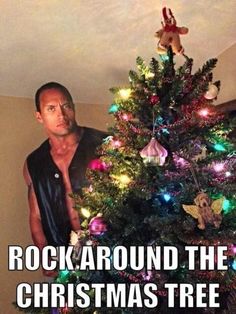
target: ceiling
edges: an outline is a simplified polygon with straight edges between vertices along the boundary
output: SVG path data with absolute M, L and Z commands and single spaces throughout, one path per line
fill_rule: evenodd
M 113 86 L 123 86 L 128 83 L 128 73 L 130 69 L 135 69 L 135 61 L 137 56 L 142 56 L 148 63 L 153 56 L 158 58 L 156 51 L 157 40 L 153 35 L 161 26 L 161 13 L 163 6 L 170 7 L 175 15 L 178 26 L 185 26 L 189 28 L 189 34 L 180 37 L 186 54 L 194 59 L 194 69 L 198 68 L 208 59 L 217 56 L 236 42 L 236 20 L 235 16 L 236 6 L 236 0 L 199 0 L 195 1 L 183 0 L 72 0 L 0 0 L 1 15 L 0 26 L 0 77 L 0 95 L 34 98 L 34 91 L 43 83 L 54 80 L 66 85 L 70 89 L 75 100 L 84 103 L 105 104 L 112 101 L 112 96 L 108 89 Z M 178 63 L 182 63 L 184 59 L 178 55 Z

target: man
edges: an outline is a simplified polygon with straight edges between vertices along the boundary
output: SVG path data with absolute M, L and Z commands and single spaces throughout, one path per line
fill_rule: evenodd
M 79 193 L 85 184 L 85 173 L 89 162 L 96 157 L 95 152 L 97 147 L 102 143 L 105 133 L 94 129 L 78 126 L 75 119 L 75 110 L 72 97 L 67 89 L 59 83 L 51 82 L 39 88 L 35 95 L 36 113 L 36 119 L 44 126 L 48 139 L 38 148 L 27 157 L 24 167 L 24 175 L 28 188 L 28 197 L 30 212 L 30 227 L 34 244 L 41 249 L 47 245 L 59 246 L 63 245 L 67 246 L 69 242 L 69 237 L 71 230 L 75 231 L 80 229 L 80 225 L 78 212 L 73 209 L 74 204 L 72 198 L 68 195 L 71 193 Z M 46 275 L 55 276 L 55 272 L 44 272 Z

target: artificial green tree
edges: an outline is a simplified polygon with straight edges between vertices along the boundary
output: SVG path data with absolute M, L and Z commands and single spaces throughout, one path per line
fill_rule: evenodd
M 103 273 L 103 282 L 137 282 L 143 284 L 150 281 L 156 283 L 161 292 L 165 282 L 185 282 L 195 284 L 199 282 L 219 282 L 221 291 L 224 296 L 236 286 L 235 270 L 236 266 L 235 252 L 236 234 L 236 222 L 235 145 L 230 136 L 235 122 L 226 118 L 215 110 L 213 104 L 221 82 L 213 82 L 212 71 L 216 64 L 217 59 L 211 59 L 200 69 L 192 75 L 193 60 L 185 56 L 185 63 L 175 70 L 174 57 L 170 48 L 164 60 L 160 62 L 153 58 L 148 67 L 140 56 L 137 60 L 137 71 L 129 71 L 129 86 L 111 89 L 115 99 L 108 112 L 114 115 L 115 122 L 103 144 L 98 151 L 98 158 L 91 163 L 87 175 L 89 185 L 83 190 L 83 197 L 74 195 L 76 206 L 83 218 L 80 241 L 89 239 L 92 245 L 105 245 L 113 249 L 116 245 L 131 246 L 177 246 L 180 256 L 180 267 L 175 271 L 152 271 L 145 277 L 145 269 L 141 272 L 135 272 L 129 269 L 119 273 L 115 270 Z M 189 271 L 186 265 L 186 257 L 184 253 L 184 245 L 228 245 L 228 271 Z M 200 226 L 194 214 L 185 211 L 183 205 L 198 207 L 196 203 L 197 196 L 204 197 L 213 216 L 204 220 L 204 225 Z M 94 280 L 96 274 L 77 272 L 77 282 Z M 215 206 L 217 213 L 213 214 Z

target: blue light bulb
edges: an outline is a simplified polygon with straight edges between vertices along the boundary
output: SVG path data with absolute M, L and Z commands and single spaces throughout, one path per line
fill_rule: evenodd
M 169 134 L 169 132 L 167 128 L 163 128 L 162 131 L 163 134 Z
M 108 113 L 112 114 L 110 113 L 116 113 L 118 110 L 119 109 L 117 104 L 112 104 L 109 109 L 108 112 Z
M 168 202 L 171 198 L 170 194 L 166 193 L 162 195 L 164 196 L 163 197 L 166 202 Z
M 236 260 L 233 261 L 231 266 L 233 270 L 236 270 Z
M 159 55 L 161 60 L 164 62 L 169 60 L 169 56 L 166 54 L 161 55 L 163 54 Z
M 224 199 L 223 204 L 223 210 L 227 212 L 230 208 L 230 204 L 231 205 L 229 200 L 228 199 Z

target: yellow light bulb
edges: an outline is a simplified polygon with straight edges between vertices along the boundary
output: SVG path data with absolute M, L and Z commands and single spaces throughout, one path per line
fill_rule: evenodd
M 81 208 L 81 212 L 82 214 L 85 218 L 89 218 L 91 215 L 90 211 L 86 208 L 82 207 L 84 208 Z
M 112 178 L 114 178 L 116 182 L 119 186 L 120 188 L 124 188 L 132 181 L 130 177 L 128 175 L 122 174 L 120 175 L 112 175 Z
M 119 180 L 121 184 L 128 185 L 131 181 L 130 177 L 129 177 L 126 175 L 121 175 L 118 177 L 118 181 Z
M 145 74 L 146 78 L 153 78 L 154 77 L 154 73 L 150 72 L 148 72 Z
M 127 88 L 129 89 L 121 89 L 119 92 L 119 93 L 121 97 L 121 98 L 126 99 L 128 99 L 129 98 L 131 93 L 131 89 Z

